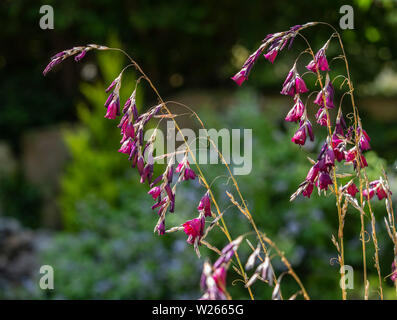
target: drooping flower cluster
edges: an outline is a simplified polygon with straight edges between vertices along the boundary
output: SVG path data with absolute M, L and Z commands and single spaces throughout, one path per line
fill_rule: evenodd
M 74 47 L 71 49 L 66 50 L 62 51 L 51 57 L 50 62 L 46 67 L 43 72 L 44 76 L 56 66 L 62 62 L 69 57 L 76 55 L 75 57 L 75 61 L 77 62 L 84 58 L 87 52 L 93 49 L 100 50 L 104 50 L 108 49 L 107 47 L 94 44 L 90 44 L 86 46 L 80 46 Z
M 388 192 L 390 196 L 393 193 L 387 188 L 386 188 L 382 180 L 382 179 L 378 180 L 375 180 L 369 183 L 369 189 L 365 189 L 363 190 L 363 194 L 364 198 L 369 200 L 373 198 L 375 193 L 379 200 L 381 200 L 387 198 Z
M 300 193 L 309 199 L 315 186 L 321 191 L 327 191 L 329 186 L 334 183 L 331 174 L 335 166 L 335 161 L 353 164 L 354 169 L 362 168 L 368 165 L 362 152 L 370 149 L 370 137 L 359 125 L 356 132 L 352 126 L 347 128 L 340 107 L 335 123 L 334 133 L 328 137 L 321 150 L 317 160 L 309 171 L 305 180 L 299 187 L 297 191 L 290 199 L 294 199 Z M 312 125 L 307 115 L 307 111 L 300 95 L 309 91 L 304 81 L 297 71 L 296 60 L 283 83 L 281 94 L 293 97 L 295 103 L 284 119 L 289 122 L 298 122 L 299 126 L 291 139 L 293 143 L 304 146 L 308 137 L 314 142 L 314 135 Z M 313 102 L 319 107 L 315 116 L 318 124 L 327 127 L 331 133 L 332 123 L 329 111 L 335 108 L 334 99 L 334 89 L 328 73 L 330 69 L 326 55 L 330 40 L 328 40 L 317 52 L 306 67 L 310 71 L 314 73 L 326 72 L 324 85 L 317 94 Z M 240 85 L 248 78 L 248 74 L 260 54 L 267 48 L 266 58 L 273 63 L 279 51 L 283 49 L 287 42 L 291 42 L 300 30 L 313 24 L 308 24 L 301 26 L 295 26 L 288 31 L 269 35 L 265 38 L 262 44 L 247 60 L 240 71 L 232 79 Z M 341 189 L 353 197 L 357 194 L 358 190 L 356 185 L 351 181 Z M 351 149 L 347 149 L 348 145 L 352 145 Z M 357 147 L 355 142 L 358 137 L 358 143 Z
M 174 171 L 173 158 L 170 160 L 164 172 L 153 180 L 154 162 L 154 145 L 157 130 L 155 130 L 149 140 L 145 144 L 144 137 L 144 130 L 145 126 L 153 117 L 158 116 L 164 105 L 161 103 L 151 108 L 146 112 L 139 115 L 136 103 L 136 93 L 139 82 L 142 77 L 137 80 L 135 88 L 120 111 L 120 91 L 123 73 L 130 65 L 129 65 L 115 78 L 105 91 L 109 94 L 104 106 L 106 109 L 105 118 L 114 120 L 121 115 L 120 121 L 118 125 L 121 135 L 119 152 L 127 155 L 132 167 L 137 169 L 140 176 L 140 183 L 149 183 L 150 189 L 148 193 L 157 202 L 152 206 L 152 210 L 156 210 L 159 218 L 154 230 L 160 235 L 164 235 L 166 231 L 165 224 L 165 216 L 166 212 L 174 213 L 175 207 L 175 192 L 177 184 L 189 180 L 195 180 L 196 176 L 194 171 L 190 166 L 187 155 L 187 150 L 184 158 L 177 166 Z M 198 218 L 186 221 L 182 226 L 173 228 L 176 230 L 184 230 L 188 237 L 187 242 L 194 245 L 196 251 L 204 232 L 205 218 L 212 216 L 209 192 L 207 192 L 200 201 L 197 208 L 198 212 Z M 75 55 L 75 61 L 80 61 L 85 55 L 89 51 L 93 49 L 102 50 L 109 50 L 108 47 L 91 44 L 91 45 L 75 47 L 61 52 L 52 57 L 50 62 L 42 73 L 45 75 L 57 65 L 67 58 Z M 174 172 L 179 174 L 177 181 L 173 184 Z
M 221 255 L 214 264 L 212 267 L 209 262 L 205 262 L 203 266 L 203 270 L 200 283 L 201 288 L 204 292 L 204 293 L 200 300 L 226 300 L 228 296 L 226 288 L 226 274 L 231 260 L 238 248 L 243 238 L 240 235 L 240 237 L 231 242 L 221 251 Z
M 290 28 L 290 30 L 273 34 L 268 34 L 262 42 L 262 43 L 259 47 L 254 53 L 250 55 L 243 65 L 240 71 L 233 76 L 232 78 L 237 84 L 241 86 L 244 81 L 248 79 L 249 74 L 253 66 L 262 53 L 266 59 L 273 63 L 279 52 L 283 50 L 285 46 L 289 43 L 289 49 L 292 44 L 295 37 L 299 31 L 313 25 L 313 23 L 307 23 L 303 25 L 297 25 Z M 266 54 L 263 52 L 267 50 Z

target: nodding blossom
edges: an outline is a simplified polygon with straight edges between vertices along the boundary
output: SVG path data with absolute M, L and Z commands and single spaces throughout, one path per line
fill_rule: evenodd
M 299 129 L 297 130 L 291 140 L 293 142 L 296 144 L 300 145 L 304 145 L 306 141 L 307 136 L 308 133 L 309 136 L 311 141 L 315 140 L 314 139 L 314 137 L 311 124 L 309 120 L 304 120 L 306 121 L 301 121 Z M 307 134 L 306 135 L 306 130 L 307 132 Z
M 360 135 L 359 142 L 360 149 L 363 151 L 369 150 L 370 149 L 370 145 L 369 143 L 371 139 L 370 138 L 364 129 L 360 128 L 357 128 L 357 134 Z
M 285 118 L 285 121 L 294 122 L 300 121 L 303 115 L 305 110 L 305 107 L 298 95 L 294 98 L 294 102 L 295 102 L 293 107 L 289 112 Z
M 315 116 L 317 120 L 317 123 L 321 125 L 322 126 L 327 126 L 328 124 L 328 118 L 327 113 L 325 108 L 322 107 L 318 109 L 318 111 Z
M 309 70 L 315 73 L 319 70 L 320 71 L 330 71 L 327 59 L 325 54 L 325 50 L 327 49 L 329 42 L 328 40 L 327 42 L 316 54 L 313 61 L 312 59 L 309 64 L 305 67 Z
M 309 182 L 309 184 L 308 182 L 302 192 L 302 195 L 305 197 L 310 198 L 311 195 L 314 188 L 314 187 L 313 183 Z
M 381 180 L 376 180 L 369 183 L 369 189 L 365 189 L 363 190 L 363 194 L 364 198 L 369 199 L 367 198 L 371 199 L 374 197 L 375 193 L 380 201 L 381 200 L 385 198 L 387 198 L 387 192 L 390 194 L 392 194 L 390 190 L 386 189 L 385 188 Z
M 300 145 L 304 145 L 306 141 L 306 130 L 305 126 L 301 126 L 295 133 L 291 140 L 293 142 L 296 144 Z
M 360 166 L 361 168 L 369 166 L 368 165 L 368 164 L 365 157 L 364 156 L 360 151 L 359 153 L 359 157 L 357 156 L 357 152 L 356 147 L 354 147 L 352 148 L 346 152 L 345 153 L 345 158 L 346 162 L 352 162 L 355 169 L 357 168 L 357 159 L 361 160 L 360 161 Z
M 327 73 L 325 85 L 322 90 L 319 91 L 314 102 L 316 104 L 320 106 L 321 107 L 325 107 L 324 102 L 324 96 L 325 98 L 325 102 L 327 109 L 331 109 L 335 107 L 333 102 L 334 96 L 334 89 L 332 84 L 329 78 L 329 76 Z
M 194 244 L 196 241 L 199 242 L 204 232 L 204 226 L 205 222 L 204 218 L 195 218 L 184 223 L 183 226 L 184 227 L 184 231 L 188 237 L 187 242 L 190 244 Z
M 296 65 L 295 64 L 289 72 L 283 84 L 283 87 L 281 91 L 281 94 L 286 95 L 295 96 L 295 94 L 298 94 L 307 92 L 308 90 L 303 80 L 300 76 L 296 69 Z
M 256 61 L 260 55 L 262 51 L 261 52 L 261 47 L 248 57 L 241 70 L 235 75 L 230 79 L 234 80 L 240 87 L 244 81 L 247 80 L 251 69 Z
M 175 171 L 180 174 L 181 179 L 184 180 L 190 180 L 188 179 L 194 180 L 196 176 L 195 172 L 190 168 L 190 165 L 188 159 L 187 161 L 187 157 L 185 157 L 183 161 L 179 163 Z
M 211 215 L 211 201 L 209 195 L 209 190 L 201 199 L 199 204 L 197 208 L 199 211 L 203 211 L 205 217 L 210 217 Z
M 359 191 L 355 184 L 353 183 L 351 183 L 346 189 L 347 193 L 351 195 L 352 197 L 356 197 L 355 196 Z
M 321 171 L 319 175 L 317 185 L 320 191 L 321 190 L 328 190 L 328 186 L 333 184 L 332 180 L 328 172 L 324 171 Z
M 346 144 L 342 139 L 338 138 L 337 134 L 334 133 L 332 136 L 332 147 L 337 161 L 340 162 L 345 159 L 345 154 Z
M 156 186 L 151 189 L 150 190 L 148 193 L 149 194 L 154 198 L 152 199 L 157 199 L 161 194 L 161 188 L 158 186 Z

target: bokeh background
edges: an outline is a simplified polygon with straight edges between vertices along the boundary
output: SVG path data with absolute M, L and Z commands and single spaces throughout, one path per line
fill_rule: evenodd
M 286 254 L 313 298 L 322 299 L 340 298 L 338 266 L 332 260 L 337 256 L 330 237 L 337 232 L 337 216 L 332 198 L 320 198 L 314 193 L 310 201 L 299 199 L 291 205 L 289 197 L 304 178 L 309 167 L 306 157 L 318 153 L 321 130 L 316 126 L 317 143 L 301 150 L 289 141 L 295 127 L 282 121 L 290 106 L 290 100 L 277 94 L 294 58 L 305 46 L 298 38 L 291 50 L 281 53 L 274 66 L 261 58 L 242 89 L 229 79 L 268 33 L 285 30 L 294 25 L 312 21 L 324 21 L 339 27 L 340 7 L 347 3 L 354 7 L 354 30 L 340 30 L 350 64 L 355 93 L 365 129 L 371 137 L 372 151 L 367 153 L 370 178 L 376 178 L 383 166 L 388 172 L 393 190 L 397 194 L 396 169 L 397 147 L 397 8 L 394 0 L 314 1 L 194 1 L 129 1 L 125 0 L 41 1 L 3 0 L 0 5 L 1 37 L 0 72 L 0 298 L 14 299 L 195 299 L 200 296 L 199 281 L 203 259 L 198 260 L 182 232 L 160 237 L 152 233 L 157 217 L 150 211 L 151 202 L 146 187 L 138 183 L 138 178 L 122 154 L 117 153 L 119 134 L 114 122 L 103 119 L 104 90 L 128 61 L 116 53 L 89 53 L 79 64 L 69 59 L 45 78 L 41 75 L 52 54 L 77 45 L 96 43 L 123 48 L 136 59 L 157 86 L 165 99 L 181 101 L 196 110 L 210 128 L 253 128 L 253 169 L 250 175 L 238 177 L 240 187 L 260 228 L 274 239 Z M 363 290 L 358 215 L 352 210 L 345 220 L 346 263 L 354 267 L 354 290 L 349 291 L 349 298 L 361 298 Z M 392 247 L 383 224 L 384 208 L 375 204 L 382 270 L 386 297 L 395 298 L 391 281 L 387 277 L 393 257 Z M 218 178 L 214 186 L 232 234 L 236 236 L 249 230 L 246 221 L 227 201 L 223 190 L 232 188 L 225 179 Z M 194 183 L 178 192 L 175 223 L 193 218 L 202 190 Z M 52 265 L 55 271 L 55 290 L 39 290 L 39 266 Z M 43 30 L 39 28 L 40 7 L 46 3 L 54 7 L 55 30 Z M 325 26 L 304 32 L 317 50 L 331 34 Z M 228 276 L 228 285 L 233 298 L 248 299 L 246 292 L 231 271 Z M 143 85 L 138 94 L 138 108 L 142 111 L 154 104 L 155 96 Z M 368 242 L 368 263 L 372 297 L 376 297 L 376 274 L 373 264 L 372 242 Z M 283 281 L 283 294 L 287 297 L 298 290 L 296 284 L 286 277 Z M 212 166 L 205 169 L 210 181 L 226 173 L 220 166 Z M 225 244 L 225 236 L 214 231 L 207 240 L 220 248 Z M 270 293 L 262 284 L 254 284 L 255 298 L 269 298 Z M 344 72 L 342 60 L 334 60 L 331 64 L 334 75 Z M 340 54 L 334 41 L 327 52 L 331 57 Z M 130 72 L 126 84 L 133 87 L 136 74 Z M 204 257 L 215 258 L 207 249 L 201 248 Z M 241 256 L 246 259 L 249 250 L 243 244 Z M 186 119 L 185 126 L 197 126 Z M 282 272 L 282 266 L 275 261 L 275 267 Z M 351 108 L 345 98 L 344 110 Z

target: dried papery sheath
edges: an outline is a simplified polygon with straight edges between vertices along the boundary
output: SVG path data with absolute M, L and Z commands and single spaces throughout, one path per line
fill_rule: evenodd
M 280 287 L 280 283 L 278 282 L 274 288 L 274 289 L 272 293 L 272 300 L 281 300 L 281 294 Z
M 252 252 L 247 261 L 245 267 L 246 270 L 248 270 L 252 269 L 255 264 L 256 259 L 258 256 L 260 252 L 260 248 L 259 243 L 257 247 L 253 252 Z

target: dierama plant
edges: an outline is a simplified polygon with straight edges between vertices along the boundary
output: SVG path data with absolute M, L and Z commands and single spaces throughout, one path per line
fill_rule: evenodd
M 201 169 L 189 144 L 184 140 L 184 157 L 175 167 L 170 154 L 153 156 L 157 128 L 148 141 L 144 142 L 144 130 L 148 121 L 170 119 L 184 138 L 175 116 L 168 106 L 175 104 L 186 108 L 205 130 L 203 122 L 192 109 L 178 102 L 164 101 L 150 79 L 136 62 L 122 49 L 90 44 L 63 51 L 53 56 L 44 71 L 44 75 L 68 57 L 74 56 L 76 61 L 80 61 L 88 51 L 97 50 L 119 51 L 131 61 L 105 90 L 109 95 L 105 103 L 105 118 L 113 120 L 120 116 L 119 128 L 121 133 L 119 152 L 127 155 L 132 167 L 137 169 L 140 176 L 140 183 L 148 183 L 148 193 L 155 201 L 151 210 L 156 210 L 158 217 L 154 230 L 160 235 L 180 231 L 186 234 L 188 242 L 200 257 L 199 249 L 202 244 L 220 256 L 212 266 L 208 261 L 204 262 L 201 284 L 203 292 L 202 299 L 231 299 L 226 287 L 226 274 L 231 264 L 246 287 L 250 298 L 255 299 L 250 285 L 259 280 L 272 288 L 272 300 L 284 299 L 281 290 L 281 281 L 286 274 L 292 276 L 300 289 L 289 299 L 294 299 L 300 294 L 306 299 L 310 299 L 307 291 L 284 254 L 266 234 L 258 229 L 228 164 L 214 142 L 207 136 L 208 141 L 217 152 L 228 173 L 238 196 L 238 202 L 229 191 L 225 192 L 230 201 L 243 215 L 252 227 L 252 232 L 239 236 L 233 240 L 214 194 Z M 375 247 L 375 264 L 379 279 L 379 295 L 383 298 L 382 283 L 375 226 L 375 216 L 369 201 L 376 195 L 379 200 L 385 199 L 388 214 L 385 221 L 389 235 L 394 244 L 394 256 L 397 256 L 397 239 L 390 191 L 386 174 L 375 181 L 369 182 L 365 169 L 367 164 L 363 151 L 370 149 L 370 138 L 363 128 L 354 99 L 348 64 L 340 36 L 334 28 L 326 23 L 313 22 L 293 27 L 287 31 L 267 35 L 258 49 L 249 57 L 240 70 L 232 79 L 239 85 L 246 81 L 253 66 L 262 54 L 272 64 L 287 44 L 291 47 L 295 38 L 299 36 L 305 41 L 307 48 L 295 61 L 283 84 L 281 93 L 293 99 L 292 107 L 284 120 L 298 123 L 297 130 L 291 140 L 294 144 L 305 145 L 307 138 L 315 140 L 313 127 L 308 117 L 307 102 L 311 96 L 303 78 L 308 73 L 314 74 L 320 87 L 313 102 L 319 108 L 316 117 L 318 125 L 326 127 L 328 136 L 316 160 L 310 159 L 312 165 L 306 177 L 292 196 L 291 201 L 300 195 L 310 198 L 315 186 L 319 193 L 331 193 L 335 195 L 339 226 L 337 239 L 332 235 L 332 240 L 338 250 L 338 261 L 343 271 L 344 263 L 343 230 L 345 214 L 349 205 L 359 211 L 361 218 L 361 235 L 364 268 L 365 298 L 368 298 L 369 285 L 366 270 L 366 250 L 364 217 L 370 215 L 372 230 L 372 240 Z M 329 60 L 326 54 L 328 46 L 335 37 L 338 41 L 346 67 L 346 75 L 337 75 L 344 78 L 342 85 L 347 84 L 348 90 L 344 93 L 350 95 L 355 121 L 347 126 L 343 116 L 341 99 L 336 119 L 333 122 L 328 111 L 336 107 Z M 176 210 L 175 203 L 177 188 L 182 183 L 198 183 L 204 188 L 201 199 L 197 199 L 197 211 L 192 219 L 180 225 L 166 228 L 166 216 Z M 334 33 L 315 54 L 308 41 L 301 33 L 304 29 L 322 24 L 330 26 Z M 139 114 L 136 105 L 136 90 L 142 80 L 146 81 L 158 100 L 158 104 L 149 108 L 145 113 Z M 119 95 L 123 73 L 130 67 L 134 67 L 140 75 L 122 109 Z M 225 234 L 229 244 L 220 250 L 204 240 L 215 227 Z M 153 176 L 156 157 L 171 157 L 163 173 L 157 177 Z M 238 249 L 244 238 L 252 251 L 244 267 L 238 254 Z M 302 74 L 298 73 L 298 63 L 304 52 L 312 56 L 306 67 L 308 71 Z M 277 275 L 272 263 L 275 257 L 279 258 L 287 271 Z M 346 163 L 354 167 L 354 174 L 343 173 L 338 163 Z M 396 260 L 392 266 L 390 279 L 397 285 Z M 351 177 L 348 183 L 340 186 L 340 178 Z M 247 238 L 255 234 L 256 247 Z M 342 297 L 346 300 L 346 290 L 342 287 Z M 254 274 L 247 275 L 256 266 Z M 308 94 L 305 105 L 303 97 Z M 269 254 L 270 248 L 274 254 Z

